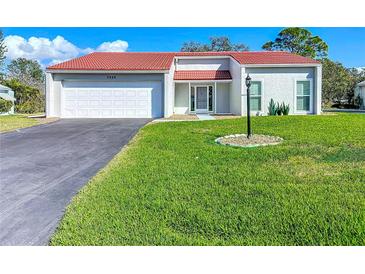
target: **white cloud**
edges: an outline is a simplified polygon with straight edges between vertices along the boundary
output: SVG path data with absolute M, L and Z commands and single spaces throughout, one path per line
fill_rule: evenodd
M 119 40 L 115 40 L 117 41 L 109 42 L 105 42 L 101 44 L 97 47 L 97 51 L 114 52 L 122 52 L 126 51 L 128 47 L 128 43 L 125 41 Z
M 95 49 L 89 48 L 80 48 L 65 39 L 61 36 L 58 36 L 52 40 L 48 38 L 36 37 L 31 37 L 28 39 L 15 35 L 8 35 L 4 40 L 7 50 L 6 57 L 10 60 L 15 59 L 20 57 L 38 60 L 44 66 L 57 63 L 80 56 L 80 55 L 89 53 L 95 51 L 119 51 L 123 52 L 127 50 L 128 44 L 126 41 L 118 40 L 110 42 L 104 42 Z

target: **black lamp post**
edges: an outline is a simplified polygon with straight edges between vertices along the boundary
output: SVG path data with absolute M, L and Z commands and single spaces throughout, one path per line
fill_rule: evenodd
M 252 135 L 251 128 L 250 111 L 250 93 L 251 79 L 249 75 L 250 74 L 248 74 L 245 80 L 246 85 L 247 89 L 247 138 L 250 138 Z

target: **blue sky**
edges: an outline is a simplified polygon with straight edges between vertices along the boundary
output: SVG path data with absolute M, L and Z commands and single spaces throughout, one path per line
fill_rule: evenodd
M 5 37 L 8 35 L 9 59 L 21 56 L 37 59 L 44 65 L 61 61 L 96 50 L 145 51 L 179 51 L 183 42 L 191 40 L 203 42 L 208 42 L 209 36 L 228 36 L 234 42 L 246 43 L 252 50 L 261 50 L 261 46 L 267 41 L 273 40 L 282 28 L 253 28 L 246 28 L 2 28 Z M 342 62 L 346 67 L 365 67 L 365 28 L 308 28 L 314 35 L 318 35 L 329 44 L 329 57 L 334 60 Z M 36 38 L 28 40 L 31 36 Z

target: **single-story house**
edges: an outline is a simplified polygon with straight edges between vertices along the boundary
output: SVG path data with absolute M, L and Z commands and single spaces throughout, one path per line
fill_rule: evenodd
M 5 113 L 1 113 L 0 115 L 3 115 L 14 114 L 14 103 L 16 100 L 14 96 L 14 91 L 10 88 L 6 86 L 0 84 L 0 98 L 1 98 L 5 100 L 11 101 L 13 104 L 13 105 L 9 112 Z
M 321 90 L 322 68 L 318 61 L 286 52 L 270 51 L 261 52 L 114 52 L 96 52 L 55 65 L 49 66 L 46 71 L 46 115 L 67 118 L 147 118 L 168 117 L 174 114 L 189 114 L 202 113 L 246 115 L 246 92 L 245 79 L 248 73 L 252 79 L 251 94 L 251 114 L 267 114 L 267 108 L 271 98 L 280 103 L 284 102 L 290 106 L 290 114 L 321 114 Z
M 355 96 L 359 96 L 362 100 L 360 107 L 360 109 L 365 109 L 365 81 L 361 81 L 363 82 L 358 83 L 355 90 Z

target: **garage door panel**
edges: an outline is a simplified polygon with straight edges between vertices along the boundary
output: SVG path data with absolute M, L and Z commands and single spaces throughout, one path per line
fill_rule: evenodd
M 117 100 L 113 102 L 114 106 L 118 107 L 122 107 L 123 105 L 123 101 L 121 100 Z
M 66 101 L 65 102 L 65 107 L 68 108 L 73 108 L 77 107 L 78 103 L 78 101 L 74 100 L 68 100 Z
M 113 90 L 113 97 L 116 98 L 123 98 L 124 97 L 124 93 L 117 90 Z
M 105 89 L 107 90 L 103 90 L 101 93 L 101 97 L 104 98 L 109 98 L 113 96 L 113 91 L 109 90 Z
M 139 107 L 145 108 L 146 107 L 150 104 L 150 101 L 144 100 L 139 100 L 141 101 L 136 101 L 136 105 Z
M 88 118 L 142 118 L 161 117 L 163 113 L 162 106 L 162 86 L 160 82 L 115 82 L 111 83 L 107 82 L 64 82 L 62 94 L 62 117 Z
M 104 108 L 112 108 L 113 106 L 113 101 L 109 100 L 101 100 L 101 106 Z M 108 99 L 110 99 L 109 96 Z
M 100 110 L 96 109 L 90 109 L 88 112 L 88 116 L 97 118 L 101 117 Z
M 136 113 L 137 117 L 144 117 L 149 116 L 149 112 L 145 110 L 141 109 L 143 110 L 136 110 Z
M 100 105 L 100 101 L 96 100 L 89 100 L 88 103 L 89 101 L 89 106 L 92 107 L 98 107 Z
M 80 101 L 82 100 L 78 101 L 78 106 L 81 107 L 88 107 L 89 105 L 89 101 L 84 100 L 86 101 Z
M 77 112 L 77 116 L 80 117 L 88 117 L 88 110 L 86 109 L 78 109 Z

